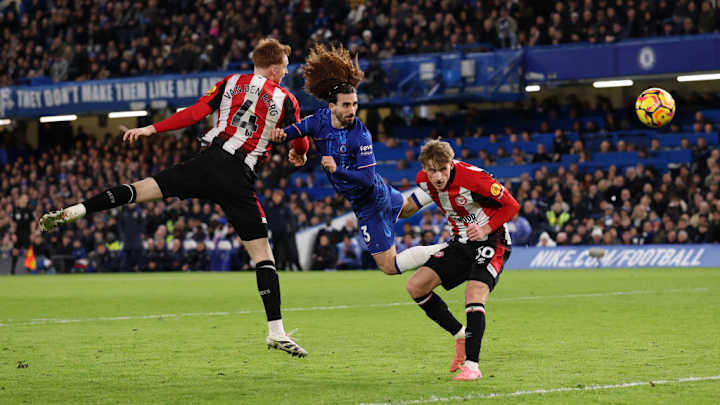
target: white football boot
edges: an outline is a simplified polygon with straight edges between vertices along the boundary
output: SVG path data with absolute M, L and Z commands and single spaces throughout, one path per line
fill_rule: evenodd
M 40 230 L 44 232 L 51 232 L 60 225 L 73 222 L 85 216 L 85 208 L 81 203 L 58 211 L 53 211 L 45 214 L 40 218 L 39 223 Z

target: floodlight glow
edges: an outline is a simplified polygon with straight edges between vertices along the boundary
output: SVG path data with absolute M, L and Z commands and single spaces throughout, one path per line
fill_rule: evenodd
M 603 88 L 624 87 L 631 86 L 634 84 L 632 80 L 627 79 L 623 80 L 615 80 L 601 81 L 597 81 L 593 82 L 593 87 L 598 88 Z
M 686 82 L 701 81 L 720 80 L 720 73 L 716 73 L 712 74 L 706 74 L 688 75 L 678 76 L 677 79 L 678 82 Z
M 108 114 L 108 118 L 122 118 L 139 117 L 143 117 L 148 115 L 148 112 L 144 110 L 140 110 L 138 111 L 129 111 L 111 112 Z
M 72 114 L 74 115 L 67 115 L 47 116 L 43 116 L 39 119 L 41 123 L 61 122 L 64 121 L 73 121 L 77 119 L 77 115 Z

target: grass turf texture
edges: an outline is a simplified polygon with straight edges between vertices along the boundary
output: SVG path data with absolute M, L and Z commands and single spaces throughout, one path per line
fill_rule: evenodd
M 266 323 L 253 273 L 228 273 L 81 275 L 46 277 L 1 277 L 0 285 L 0 403 L 154 403 L 352 404 L 422 400 L 458 397 L 470 396 L 474 402 L 519 403 L 625 403 L 640 404 L 715 403 L 720 396 L 720 380 L 540 393 L 485 399 L 482 395 L 528 391 L 720 375 L 720 270 L 657 269 L 643 270 L 507 271 L 487 304 L 488 320 L 480 364 L 486 378 L 475 382 L 452 382 L 448 368 L 453 352 L 453 339 L 425 316 L 403 289 L 408 276 L 388 277 L 377 271 L 281 273 L 286 330 L 300 327 L 296 340 L 311 353 L 304 360 L 265 347 Z M 451 292 L 438 291 L 461 321 L 465 322 L 462 286 Z M 28 368 L 17 368 L 18 361 L 24 361 Z

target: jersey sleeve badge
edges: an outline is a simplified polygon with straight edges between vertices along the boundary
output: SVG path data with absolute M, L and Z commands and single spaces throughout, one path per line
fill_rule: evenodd
M 490 190 L 492 196 L 497 197 L 503 192 L 501 184 L 495 183 L 491 185 Z
M 211 96 L 213 93 L 217 91 L 217 84 L 216 84 L 204 95 L 209 96 Z

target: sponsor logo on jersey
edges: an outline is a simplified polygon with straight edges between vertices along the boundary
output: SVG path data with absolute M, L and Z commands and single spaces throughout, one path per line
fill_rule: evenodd
M 500 185 L 501 184 L 495 183 L 491 185 L 490 191 L 492 195 L 496 197 L 500 195 L 502 191 L 502 186 Z
M 465 206 L 467 203 L 467 198 L 462 195 L 458 195 L 455 199 L 456 203 L 461 206 Z
M 475 214 L 470 214 L 466 216 L 460 218 L 460 222 L 465 223 L 475 223 L 477 218 Z
M 217 88 L 217 85 L 214 85 L 206 94 L 206 96 L 210 96 L 211 95 L 215 92 L 216 92 Z
M 373 146 L 371 145 L 363 145 L 359 147 L 360 153 L 360 155 L 368 156 L 373 154 Z

